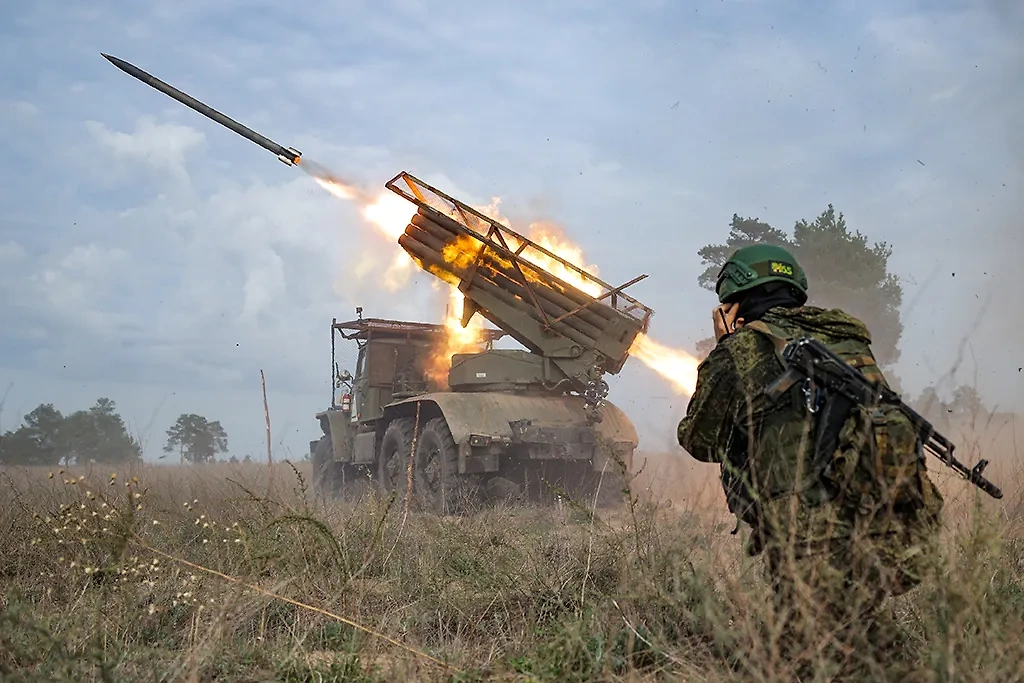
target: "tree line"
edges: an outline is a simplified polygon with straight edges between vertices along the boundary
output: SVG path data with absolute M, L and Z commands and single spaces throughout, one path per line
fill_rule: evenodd
M 142 444 L 128 429 L 114 402 L 110 398 L 100 397 L 91 408 L 65 415 L 51 403 L 41 404 L 24 416 L 21 426 L 0 434 L 0 465 L 19 465 L 64 466 L 97 463 L 123 465 L 142 461 Z M 185 413 L 180 415 L 167 431 L 163 451 L 167 454 L 177 453 L 180 463 L 204 463 L 214 461 L 219 453 L 227 453 L 228 437 L 221 424 L 194 413 Z

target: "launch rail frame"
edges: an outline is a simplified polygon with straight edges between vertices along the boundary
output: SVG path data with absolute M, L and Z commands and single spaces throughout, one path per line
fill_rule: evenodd
M 623 290 L 647 278 L 645 273 L 621 285 L 614 286 L 514 230 L 403 170 L 386 183 L 385 187 L 419 207 L 435 211 L 452 220 L 457 228 L 464 234 L 483 243 L 486 248 L 480 248 L 463 286 L 470 286 L 487 249 L 492 249 L 512 262 L 519 277 L 519 283 L 529 295 L 532 305 L 542 318 L 546 329 L 589 308 L 594 304 L 608 299 L 611 309 L 638 321 L 641 333 L 647 331 L 653 310 L 627 294 Z M 589 299 L 552 320 L 540 304 L 533 286 L 522 270 L 523 263 L 533 270 L 547 270 L 542 266 L 524 257 L 523 252 L 528 248 L 533 249 L 579 275 L 583 280 L 595 283 L 603 290 L 595 297 L 580 290 Z M 553 273 L 547 275 L 562 286 L 579 290 L 577 286 L 563 280 Z M 519 244 L 514 250 L 510 247 L 508 237 Z

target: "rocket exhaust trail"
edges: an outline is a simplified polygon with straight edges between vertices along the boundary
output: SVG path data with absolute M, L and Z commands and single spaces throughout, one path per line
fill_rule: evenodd
M 279 160 L 289 166 L 296 165 L 315 180 L 319 185 L 334 195 L 343 199 L 355 201 L 364 206 L 374 204 L 373 195 L 366 189 L 337 175 L 325 167 L 309 159 L 301 159 L 302 153 L 292 148 L 287 148 L 273 141 L 132 64 L 114 56 L 101 53 L 104 58 L 126 73 L 244 137 L 276 155 Z
M 155 77 L 143 70 L 117 57 L 101 53 L 102 56 L 124 72 L 171 97 L 188 107 L 211 119 L 273 153 L 287 166 L 300 164 L 301 153 L 293 148 L 286 148 L 203 103 L 180 90 Z

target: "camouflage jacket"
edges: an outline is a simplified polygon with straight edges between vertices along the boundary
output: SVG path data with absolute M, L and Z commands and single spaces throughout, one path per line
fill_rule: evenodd
M 768 336 L 750 327 L 741 327 L 738 331 L 723 338 L 699 367 L 697 386 L 677 431 L 678 443 L 698 461 L 720 463 L 730 510 L 749 523 L 756 523 L 756 500 L 774 499 L 789 493 L 800 493 L 811 499 L 825 497 L 827 492 L 817 489 L 818 479 L 805 476 L 804 467 L 811 456 L 813 426 L 803 406 L 802 387 L 796 385 L 778 403 L 772 404 L 762 392 L 765 387 L 785 370 L 774 344 Z M 863 323 L 840 310 L 805 306 L 796 308 L 774 308 L 765 313 L 760 321 L 784 337 L 813 336 L 849 357 L 859 356 L 867 360 L 868 366 L 860 368 L 866 373 L 882 375 L 871 359 L 870 333 Z

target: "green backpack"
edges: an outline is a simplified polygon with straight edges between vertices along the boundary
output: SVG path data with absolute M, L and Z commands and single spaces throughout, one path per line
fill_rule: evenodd
M 819 471 L 810 473 L 824 482 L 835 494 L 837 502 L 866 516 L 875 517 L 884 514 L 911 513 L 923 510 L 937 516 L 943 505 L 941 494 L 928 477 L 922 441 L 909 419 L 898 405 L 863 406 L 854 405 L 844 420 L 833 453 L 812 454 L 812 461 L 821 465 Z M 828 343 L 830 349 L 872 381 L 885 384 L 885 379 L 868 347 L 861 340 L 851 339 Z M 744 325 L 766 336 L 773 344 L 780 362 L 785 367 L 782 351 L 788 342 L 802 335 L 791 335 L 778 326 L 759 320 Z M 791 399 L 804 405 L 804 386 L 798 385 L 791 389 Z

